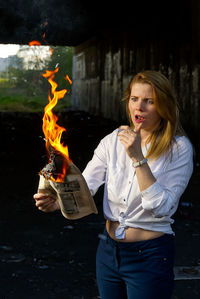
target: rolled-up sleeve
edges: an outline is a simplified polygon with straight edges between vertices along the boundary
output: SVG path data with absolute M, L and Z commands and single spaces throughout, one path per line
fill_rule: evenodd
M 157 178 L 156 182 L 148 188 L 141 192 L 142 202 L 142 206 L 144 210 L 151 211 L 153 216 L 158 218 L 170 215 L 174 213 L 177 208 L 179 200 L 184 191 L 187 186 L 193 171 L 193 150 L 192 146 L 186 137 L 180 137 L 178 141 L 174 144 L 173 149 L 173 154 L 172 159 L 168 158 L 166 161 L 164 168 Z
M 83 174 L 89 189 L 92 195 L 96 195 L 95 194 L 100 186 L 104 183 L 105 183 L 105 177 L 107 166 L 106 150 L 105 145 L 104 138 L 99 144 L 97 148 L 95 149 L 93 157 L 86 167 L 82 174 Z

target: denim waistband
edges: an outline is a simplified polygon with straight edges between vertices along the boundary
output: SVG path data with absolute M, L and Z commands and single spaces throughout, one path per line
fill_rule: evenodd
M 103 234 L 103 235 L 100 236 L 100 239 L 103 239 L 108 243 L 116 247 L 122 248 L 125 247 L 130 246 L 133 248 L 143 248 L 148 247 L 148 248 L 157 246 L 161 246 L 167 243 L 175 241 L 174 240 L 174 235 L 172 234 L 165 234 L 159 237 L 153 239 L 141 241 L 131 242 L 123 242 L 117 241 L 111 238 L 108 233 L 105 227 Z

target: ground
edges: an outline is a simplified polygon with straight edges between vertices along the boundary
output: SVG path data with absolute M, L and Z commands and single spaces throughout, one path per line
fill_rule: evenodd
M 10 113 L 0 113 L 1 161 L 0 177 L 1 181 L 0 238 L 0 299 L 98 299 L 98 294 L 95 276 L 95 255 L 98 242 L 98 236 L 104 229 L 104 219 L 102 213 L 102 189 L 100 189 L 95 198 L 99 214 L 85 217 L 79 220 L 71 221 L 64 218 L 59 211 L 54 213 L 46 214 L 37 210 L 34 204 L 33 195 L 37 190 L 38 182 L 38 172 L 46 163 L 46 155 L 41 126 L 42 115 L 38 114 Z M 175 223 L 173 227 L 176 234 L 176 254 L 175 265 L 193 268 L 200 265 L 200 205 L 198 201 L 199 194 L 198 189 L 200 175 L 199 167 L 195 167 L 194 174 L 186 191 L 182 197 L 179 208 L 175 216 Z M 68 144 L 71 158 L 78 167 L 82 170 L 91 157 L 94 149 L 101 138 L 116 127 L 116 123 L 78 111 L 68 111 L 60 115 L 60 123 L 67 128 L 67 133 L 64 139 Z M 174 299 L 195 299 L 200 298 L 200 286 L 199 279 L 175 281 Z M 197 277 L 199 273 L 195 273 L 192 278 Z

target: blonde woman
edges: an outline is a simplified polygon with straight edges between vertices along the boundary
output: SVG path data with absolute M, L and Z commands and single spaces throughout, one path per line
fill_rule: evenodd
M 193 150 L 190 142 L 181 128 L 179 121 L 177 102 L 168 79 L 159 72 L 151 71 L 143 71 L 132 78 L 124 97 L 131 126 L 122 126 L 103 138 L 96 149 L 92 158 L 83 173 L 91 193 L 95 194 L 101 184 L 105 184 L 103 203 L 106 226 L 98 247 L 96 259 L 96 265 L 97 281 L 101 299 L 168 299 L 172 296 L 174 276 L 173 271 L 174 249 L 174 233 L 171 227 L 173 222 L 172 215 L 176 212 L 180 198 L 188 183 L 193 171 Z M 58 203 L 53 199 L 49 198 L 42 194 L 35 194 L 38 208 L 47 212 L 58 208 Z

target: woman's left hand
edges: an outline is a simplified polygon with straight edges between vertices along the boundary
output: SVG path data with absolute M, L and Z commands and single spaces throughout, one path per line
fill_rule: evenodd
M 133 131 L 129 126 L 120 126 L 118 135 L 120 139 L 120 141 L 123 145 L 129 157 L 135 162 L 144 159 L 141 146 L 141 140 L 140 131 L 142 124 L 141 125 L 137 127 L 137 129 Z

